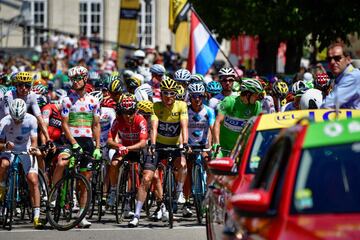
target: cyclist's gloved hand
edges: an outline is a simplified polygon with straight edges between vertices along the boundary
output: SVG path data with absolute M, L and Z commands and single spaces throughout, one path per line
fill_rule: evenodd
M 186 142 L 185 144 L 184 142 L 183 147 L 186 153 L 191 153 L 191 148 Z
M 123 156 L 127 154 L 128 153 L 128 149 L 124 146 L 121 144 L 119 144 L 118 147 L 118 151 L 120 156 Z
M 219 153 L 220 149 L 221 149 L 220 144 L 213 144 L 212 147 L 212 158 L 213 158 Z
M 55 146 L 52 140 L 48 140 L 46 143 L 46 148 L 53 150 L 51 149 L 55 148 Z
M 5 144 L 4 148 L 6 149 L 4 150 L 13 150 L 15 146 L 15 144 L 13 142 L 9 141 L 8 140 Z
M 149 154 L 153 155 L 155 153 L 156 145 L 155 144 L 151 144 L 148 149 Z
M 74 152 L 83 153 L 83 149 L 81 147 L 78 143 L 76 143 L 72 145 L 72 149 Z
M 93 158 L 94 156 L 95 160 L 100 160 L 102 156 L 101 152 L 99 148 L 96 148 L 93 153 L 92 156 Z

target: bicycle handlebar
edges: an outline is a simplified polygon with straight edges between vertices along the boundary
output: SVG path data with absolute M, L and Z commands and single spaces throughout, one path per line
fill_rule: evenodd
M 31 154 L 25 151 L 19 151 L 7 150 L 5 151 L 1 151 L 4 153 L 10 153 L 16 155 L 29 155 Z

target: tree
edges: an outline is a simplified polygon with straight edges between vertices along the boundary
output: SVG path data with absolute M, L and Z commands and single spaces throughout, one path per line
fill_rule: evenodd
M 192 0 L 193 6 L 206 23 L 209 28 L 218 35 L 218 40 L 227 39 L 244 33 L 250 35 L 258 35 L 260 40 L 258 47 L 259 56 L 257 60 L 257 67 L 260 74 L 264 74 L 275 73 L 276 65 L 276 55 L 278 46 L 281 41 L 287 42 L 287 50 L 286 55 L 287 63 L 285 69 L 287 74 L 297 72 L 302 54 L 302 49 L 307 35 L 312 34 L 313 41 L 309 43 L 319 41 L 321 50 L 335 40 L 340 39 L 346 41 L 348 34 L 360 31 L 360 3 L 351 1 L 325 0 L 227 0 L 220 1 L 216 0 L 197 1 Z

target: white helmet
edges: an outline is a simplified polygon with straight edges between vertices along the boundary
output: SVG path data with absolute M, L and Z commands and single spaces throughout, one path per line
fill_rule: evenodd
M 145 58 L 145 52 L 141 50 L 136 50 L 135 52 L 134 50 L 133 57 L 138 58 Z
M 145 84 L 135 89 L 135 90 L 134 94 L 137 101 L 152 100 L 153 94 L 153 92 L 151 86 L 149 84 Z
M 69 69 L 68 72 L 68 77 L 71 79 L 75 77 L 83 77 L 86 82 L 88 78 L 88 71 L 85 67 L 81 66 L 76 66 L 74 67 Z
M 27 111 L 27 109 L 26 104 L 24 100 L 19 98 L 16 98 L 11 102 L 9 107 L 10 115 L 14 120 L 19 120 L 19 121 L 23 120 Z
M 301 96 L 300 103 L 300 108 L 301 110 L 310 109 L 319 109 L 321 105 L 323 100 L 323 96 L 321 91 L 317 89 L 309 89 Z

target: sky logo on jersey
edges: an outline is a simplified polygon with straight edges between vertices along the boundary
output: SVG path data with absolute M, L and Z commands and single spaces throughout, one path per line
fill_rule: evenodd
M 158 134 L 159 134 L 166 137 L 175 137 L 180 135 L 180 124 L 179 122 L 175 123 L 171 123 L 163 122 L 159 121 Z
M 232 131 L 236 132 L 240 132 L 243 127 L 243 125 L 247 122 L 243 119 L 232 117 L 226 116 L 224 120 L 224 127 L 225 127 Z

